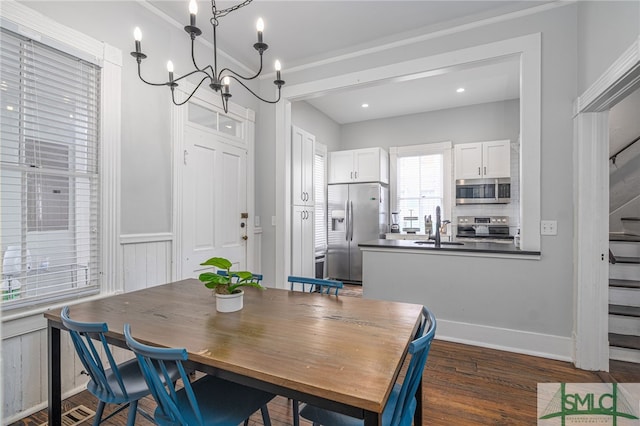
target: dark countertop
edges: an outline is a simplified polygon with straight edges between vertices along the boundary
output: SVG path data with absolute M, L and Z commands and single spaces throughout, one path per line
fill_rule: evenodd
M 412 249 L 428 251 L 468 252 L 483 253 L 508 254 L 529 255 L 540 256 L 540 251 L 524 251 L 517 248 L 512 244 L 485 242 L 466 242 L 462 245 L 452 245 L 451 243 L 443 242 L 440 248 L 435 248 L 433 244 L 416 244 L 416 240 L 399 240 L 379 239 L 364 242 L 359 244 L 359 247 L 364 248 L 405 249 Z

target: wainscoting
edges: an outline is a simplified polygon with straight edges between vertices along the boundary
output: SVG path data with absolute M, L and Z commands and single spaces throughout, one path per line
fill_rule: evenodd
M 173 236 L 170 232 L 161 234 L 141 235 L 130 235 L 122 236 L 120 240 L 121 244 L 123 264 L 122 271 L 123 292 L 130 292 L 166 283 L 172 281 L 173 262 L 172 255 Z

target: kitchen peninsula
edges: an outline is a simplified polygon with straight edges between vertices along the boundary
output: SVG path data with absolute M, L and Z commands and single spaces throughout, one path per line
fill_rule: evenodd
M 425 304 L 430 307 L 438 317 L 438 338 L 478 345 L 517 351 L 555 358 L 568 358 L 571 352 L 571 343 L 564 330 L 559 330 L 557 324 L 567 320 L 571 313 L 561 307 L 560 295 L 572 291 L 571 286 L 558 285 L 553 296 L 540 292 L 535 272 L 541 258 L 540 251 L 523 251 L 511 244 L 491 242 L 442 242 L 440 249 L 425 241 L 379 239 L 359 243 L 363 256 L 363 296 L 367 298 Z M 564 277 L 556 277 L 559 283 L 563 283 Z

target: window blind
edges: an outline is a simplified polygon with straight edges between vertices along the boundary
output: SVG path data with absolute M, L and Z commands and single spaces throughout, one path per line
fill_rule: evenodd
M 97 66 L 6 30 L 2 28 L 0 48 L 1 93 L 0 186 L 0 243 L 2 250 L 2 308 L 6 309 L 94 292 L 98 290 L 99 259 L 98 254 L 98 147 L 100 70 Z
M 326 156 L 316 153 L 314 156 L 314 166 L 313 170 L 314 176 L 314 192 L 315 208 L 314 241 L 316 253 L 325 252 L 327 245 L 327 231 L 326 208 L 326 183 L 325 179 L 326 173 Z
M 434 222 L 436 206 L 444 204 L 443 172 L 444 160 L 442 154 L 430 154 L 432 155 L 399 156 L 397 160 L 397 207 L 400 212 L 401 228 L 420 228 L 421 233 L 425 233 L 424 220 L 424 215 L 431 215 Z M 417 217 L 417 221 L 404 220 L 404 217 Z

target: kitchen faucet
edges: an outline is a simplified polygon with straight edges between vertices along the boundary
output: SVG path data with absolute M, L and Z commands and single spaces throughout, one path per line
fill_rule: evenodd
M 434 246 L 437 248 L 441 247 L 441 238 L 440 234 L 441 220 L 441 210 L 440 206 L 436 206 L 436 214 L 435 235 L 435 242 Z

